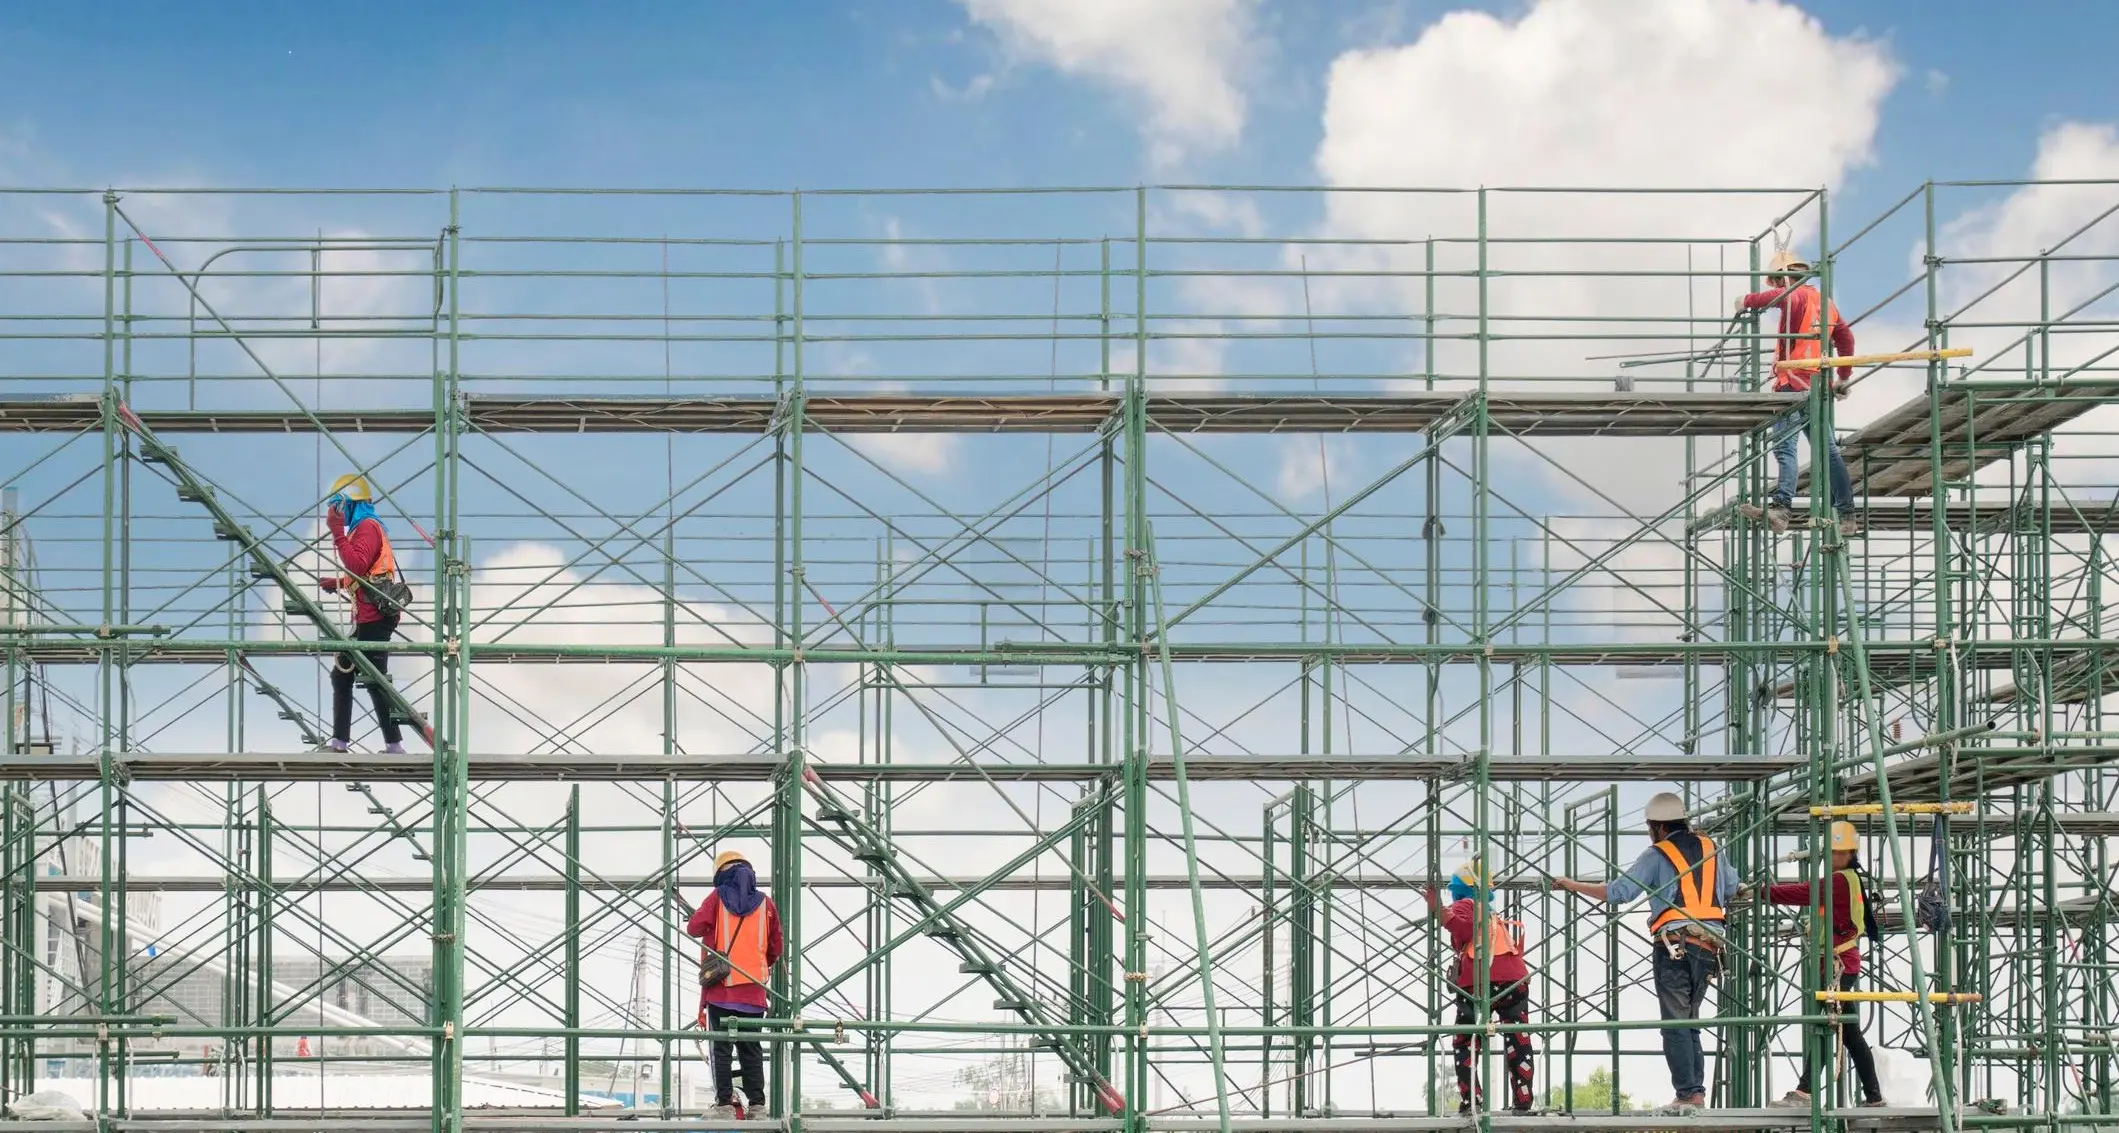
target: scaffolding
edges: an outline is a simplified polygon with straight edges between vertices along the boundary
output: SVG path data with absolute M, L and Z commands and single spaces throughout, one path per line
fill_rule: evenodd
M 730 1127 L 814 1130 L 2073 1129 L 2119 1122 L 2110 854 L 2119 823 L 2102 620 L 2119 500 L 2097 409 L 2115 398 L 2118 183 L 1925 184 L 1854 228 L 1815 190 L 1344 190 L 1193 187 L 983 191 L 0 189 L 0 598 L 5 749 L 0 749 L 0 1097 L 65 1086 L 123 1129 L 710 1129 L 688 911 L 724 847 L 751 852 L 786 930 L 764 1023 L 773 1116 Z M 1644 919 L 1555 892 L 1552 877 L 1611 878 L 1645 850 L 1643 802 L 1676 788 L 1746 884 L 1819 879 L 1828 821 L 1850 813 L 1885 899 L 1862 997 L 1820 984 L 1820 918 L 1753 902 L 1734 910 L 1708 1037 L 1711 1111 L 1652 1115 L 1664 1081 Z M 1850 387 L 1883 411 L 1846 429 L 1828 392 L 1773 389 L 1774 326 L 1726 313 L 1792 232 L 1818 250 L 1816 283 L 1875 351 Z M 1531 1023 L 1454 1023 L 1453 958 L 1426 894 L 1470 857 L 1497 875 L 1492 905 L 1527 927 Z M 339 473 L 366 474 L 416 594 L 394 642 L 351 641 L 319 515 Z M 1799 498 L 1786 534 L 1746 520 L 1789 422 L 1846 452 L 1863 530 L 1843 531 L 1823 496 Z M 1767 1108 L 1801 1062 L 1831 1067 L 1840 1015 L 1858 1009 L 1888 1062 L 1894 1106 L 1861 1110 L 1841 1066 L 1803 1109 Z M 1498 1050 L 1479 1056 L 1486 1105 L 1458 1114 L 1452 1036 L 1535 1034 L 1539 1112 L 1506 1113 Z M 416 750 L 381 755 L 358 696 L 354 752 L 332 753 L 325 669 L 339 653 L 382 690 Z M 2057 229 L 1979 223 L 2025 193 L 2072 219 Z

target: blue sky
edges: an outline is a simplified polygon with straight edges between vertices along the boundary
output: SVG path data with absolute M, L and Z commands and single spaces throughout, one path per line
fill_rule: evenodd
M 1252 79 L 1255 111 L 1239 146 L 1176 170 L 1148 168 L 1127 99 L 1003 51 L 992 33 L 943 0 L 837 5 L 566 4 L 526 3 L 311 5 L 293 3 L 12 5 L 0 17 L 0 136 L 33 139 L 39 159 L 7 174 L 17 184 L 42 173 L 89 185 L 157 173 L 241 184 L 603 184 L 801 186 L 1132 183 L 1169 174 L 1235 180 L 1310 182 L 1325 66 L 1348 46 L 1408 41 L 1450 4 L 1266 3 L 1257 15 L 1261 62 Z M 1883 2 L 1812 5 L 1829 32 L 1883 41 L 1907 72 L 1885 105 L 1875 165 L 1861 180 L 1896 185 L 1925 178 L 2013 176 L 2050 120 L 2108 114 L 2117 90 L 2101 50 L 2119 24 L 2119 10 L 2096 3 L 2023 3 L 1999 20 L 1982 4 L 1951 0 L 1914 6 Z M 951 97 L 982 75 L 996 76 L 983 98 Z

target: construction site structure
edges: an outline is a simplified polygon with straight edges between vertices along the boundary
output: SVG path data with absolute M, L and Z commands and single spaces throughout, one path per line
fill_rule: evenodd
M 60 1088 L 126 1131 L 715 1129 L 687 916 L 731 846 L 756 861 L 786 930 L 764 1023 L 773 1114 L 737 1126 L 799 1130 L 2070 1130 L 2119 1123 L 2111 854 L 2119 828 L 2103 622 L 2119 496 L 2105 407 L 2119 390 L 2117 184 L 1926 184 L 1850 223 L 1821 190 L 1151 188 L 897 191 L 0 189 L 0 1101 Z M 1826 928 L 1806 910 L 1737 906 L 1709 1026 L 1710 1110 L 1668 1115 L 1645 915 L 1570 898 L 1549 879 L 1614 877 L 1646 848 L 1642 805 L 1674 788 L 1748 885 L 1822 877 L 1830 822 L 1855 822 L 1886 930 L 1858 994 L 1820 982 Z M 1471 857 L 1492 867 L 1499 910 L 1526 927 L 1539 1111 L 1504 1113 L 1497 1042 L 1480 1057 L 1486 1105 L 1457 1113 L 1451 956 L 1425 895 Z M 1864 344 L 1846 397 L 1775 389 L 1773 316 L 1729 312 L 1794 243 Z M 366 475 L 415 597 L 391 643 L 353 642 L 321 506 L 343 473 Z M 1786 533 L 1738 515 L 1770 492 L 1773 446 L 1795 413 L 1814 444 L 1839 435 L 1858 497 L 1851 526 L 1802 483 Z M 330 665 L 381 688 L 413 751 L 385 756 L 360 693 L 353 752 L 328 752 Z M 1892 1104 L 1861 1110 L 1831 1045 L 1843 1012 L 1864 1012 Z M 1829 1068 L 1809 1108 L 1769 1109 L 1805 1060 Z M 2007 224 L 2029 193 L 2064 227 Z

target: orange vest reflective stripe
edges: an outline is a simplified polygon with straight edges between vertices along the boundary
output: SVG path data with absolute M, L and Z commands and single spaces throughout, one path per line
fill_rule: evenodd
M 727 959 L 731 971 L 723 986 L 761 985 L 767 970 L 767 906 L 762 902 L 752 913 L 735 916 L 722 906 L 716 918 L 715 951 Z
M 1809 301 L 1801 305 L 1800 320 L 1786 329 L 1792 337 L 1784 337 L 1779 341 L 1776 356 L 1779 361 L 1813 361 L 1823 357 L 1823 341 L 1842 321 L 1835 304 L 1823 300 L 1815 288 L 1806 284 L 1790 289 L 1782 298 L 1783 305 L 1794 302 L 1799 295 L 1807 294 Z M 1818 368 L 1813 367 L 1775 371 L 1775 388 L 1784 391 L 1806 392 Z M 1820 336 L 1819 315 L 1821 310 L 1829 316 L 1824 335 Z
M 1697 847 L 1698 859 L 1689 861 L 1684 851 L 1671 838 L 1654 844 L 1670 861 L 1676 872 L 1678 901 L 1651 919 L 1650 932 L 1658 932 L 1676 922 L 1694 921 L 1721 925 L 1726 919 L 1725 911 L 1716 901 L 1718 862 L 1715 844 L 1709 837 L 1694 834 L 1692 838 Z
M 1522 937 L 1522 925 L 1521 921 L 1505 920 L 1497 914 L 1490 914 L 1488 921 L 1488 942 L 1490 958 L 1523 954 Z M 1459 950 L 1460 955 L 1468 960 L 1476 958 L 1478 939 L 1475 933 Z
M 1865 901 L 1859 874 L 1851 868 L 1839 871 L 1837 875 L 1844 878 L 1849 894 L 1851 934 L 1845 941 L 1834 941 L 1833 954 L 1839 955 L 1859 947 L 1867 927 Z M 1829 909 L 1830 887 L 1828 882 L 1823 899 L 1817 909 L 1818 916 L 1826 921 L 1828 936 L 1831 930 Z

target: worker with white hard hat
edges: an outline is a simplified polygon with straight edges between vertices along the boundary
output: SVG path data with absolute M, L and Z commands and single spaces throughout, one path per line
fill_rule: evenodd
M 1854 355 L 1855 338 L 1834 304 L 1822 298 L 1816 287 L 1801 280 L 1812 272 L 1812 265 L 1785 249 L 1775 252 L 1767 271 L 1768 290 L 1740 296 L 1735 305 L 1738 315 L 1778 306 L 1780 314 L 1772 388 L 1777 393 L 1807 393 L 1822 361 L 1823 338 L 1829 337 L 1835 357 Z M 1764 519 L 1775 532 L 1786 531 L 1792 519 L 1791 507 L 1797 481 L 1795 454 L 1797 435 L 1807 433 L 1811 414 L 1806 406 L 1782 418 L 1772 434 L 1770 445 L 1776 461 L 1776 481 L 1764 506 L 1743 503 L 1738 510 L 1749 519 Z M 1827 440 L 1826 457 L 1832 501 L 1844 535 L 1856 534 L 1860 528 L 1853 514 L 1851 482 L 1840 448 Z M 1834 396 L 1843 396 L 1852 368 L 1840 366 Z
M 1723 868 L 1715 841 L 1689 828 L 1687 806 L 1680 796 L 1665 791 L 1650 798 L 1645 811 L 1651 846 L 1620 876 L 1598 884 L 1556 877 L 1552 884 L 1565 891 L 1618 906 L 1645 896 L 1649 902 L 1654 984 L 1663 1020 L 1698 1020 L 1708 991 L 1720 971 L 1727 906 L 1735 899 L 1739 885 L 1735 870 Z M 1678 1114 L 1695 1113 L 1706 1104 L 1705 1059 L 1697 1027 L 1665 1027 L 1661 1032 L 1664 1053 L 1676 1098 L 1666 1111 Z
M 1874 935 L 1874 911 L 1858 858 L 1859 834 L 1852 822 L 1835 821 L 1828 830 L 1832 867 L 1829 884 L 1817 885 L 1807 882 L 1774 883 L 1765 887 L 1767 900 L 1773 904 L 1811 907 L 1829 926 L 1832 945 L 1819 986 L 1851 992 L 1860 984 L 1863 936 Z M 1862 1092 L 1862 1107 L 1882 1107 L 1884 1102 L 1874 1056 L 1862 1032 L 1861 1021 L 1853 1004 L 1843 1004 L 1842 1038 L 1849 1060 L 1853 1063 Z M 1773 1104 L 1791 1108 L 1810 1108 L 1813 1076 L 1807 1057 L 1797 1088 Z M 1819 900 L 1819 889 L 1825 890 L 1825 900 Z

